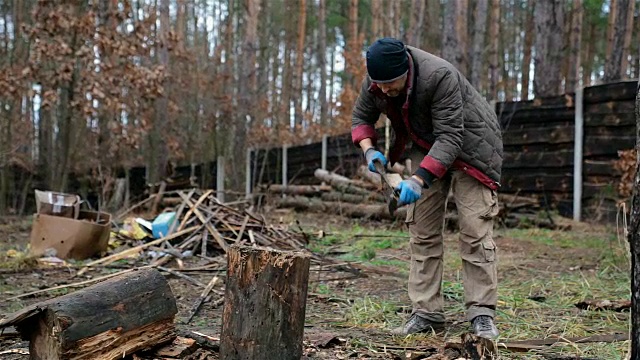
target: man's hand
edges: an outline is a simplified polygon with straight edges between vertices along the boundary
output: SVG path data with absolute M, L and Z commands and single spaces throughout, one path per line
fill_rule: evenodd
M 387 160 L 385 157 L 381 152 L 376 150 L 375 148 L 371 147 L 365 151 L 365 158 L 368 164 L 368 166 L 369 170 L 373 172 L 377 172 L 375 168 L 374 161 L 376 160 L 380 161 L 384 168 L 387 164 Z
M 410 204 L 416 202 L 420 198 L 423 187 L 423 183 L 416 177 L 412 177 L 403 181 L 395 188 L 400 192 L 398 206 Z

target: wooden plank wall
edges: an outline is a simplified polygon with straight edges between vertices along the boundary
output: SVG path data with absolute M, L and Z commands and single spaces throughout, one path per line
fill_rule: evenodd
M 539 197 L 541 202 L 567 216 L 571 216 L 573 185 L 575 94 L 567 94 L 562 96 L 529 101 L 497 103 L 496 109 L 503 131 L 505 159 L 503 166 L 501 192 Z M 634 111 L 637 80 L 588 87 L 584 89 L 584 127 L 583 200 L 585 217 L 606 220 L 615 219 L 615 204 L 618 200 L 617 191 L 620 174 L 614 169 L 614 163 L 618 158 L 618 151 L 634 148 L 636 139 Z M 320 142 L 288 148 L 288 178 L 290 183 L 314 183 L 313 171 L 321 166 L 321 152 L 322 146 Z M 327 169 L 348 176 L 355 176 L 356 168 L 363 163 L 361 152 L 351 142 L 350 134 L 346 133 L 338 136 L 329 137 Z M 280 148 L 256 151 L 254 166 L 254 184 L 281 183 L 281 168 L 282 152 Z M 379 137 L 384 140 L 383 129 L 379 129 Z

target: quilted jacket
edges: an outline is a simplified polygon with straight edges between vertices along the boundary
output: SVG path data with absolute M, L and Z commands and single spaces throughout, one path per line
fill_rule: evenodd
M 495 112 L 488 103 L 453 65 L 441 58 L 416 48 L 407 46 L 410 66 L 405 91 L 400 100 L 388 97 L 366 76 L 355 104 L 352 116 L 352 140 L 356 146 L 363 138 L 370 138 L 376 144 L 376 134 L 374 127 L 382 112 L 391 120 L 395 138 L 388 157 L 392 164 L 398 161 L 408 143 L 412 141 L 414 146 L 419 146 L 427 154 L 419 165 L 439 179 L 451 168 L 466 172 L 490 188 L 496 190 L 499 186 L 503 156 L 503 149 L 501 129 Z

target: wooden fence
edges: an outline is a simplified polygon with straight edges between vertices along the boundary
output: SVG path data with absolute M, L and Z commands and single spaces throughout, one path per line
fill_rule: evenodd
M 503 167 L 500 192 L 539 197 L 541 202 L 569 217 L 573 211 L 573 194 L 575 142 L 576 100 L 575 93 L 562 96 L 529 101 L 496 103 L 496 108 L 503 130 L 505 158 Z M 615 219 L 616 203 L 620 200 L 616 190 L 621 176 L 614 166 L 619 151 L 635 148 L 636 128 L 634 110 L 637 81 L 626 81 L 584 88 L 583 92 L 582 189 L 582 215 L 586 218 L 601 220 Z M 322 165 L 323 144 L 318 143 L 285 148 L 258 149 L 253 152 L 251 163 L 252 184 L 280 184 L 285 176 L 288 183 L 314 183 L 313 172 Z M 363 161 L 360 150 L 352 145 L 350 133 L 326 138 L 326 169 L 347 176 L 354 176 L 357 168 Z M 286 174 L 283 174 L 283 159 L 286 159 Z M 379 138 L 384 139 L 381 128 Z

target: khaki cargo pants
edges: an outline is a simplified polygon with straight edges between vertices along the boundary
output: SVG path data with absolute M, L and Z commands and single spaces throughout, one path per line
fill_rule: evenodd
M 408 292 L 413 308 L 413 312 L 435 322 L 445 322 L 443 310 L 444 303 L 441 288 L 443 273 L 443 237 L 444 217 L 448 192 L 452 190 L 459 217 L 459 252 L 462 259 L 462 269 L 466 315 L 469 321 L 479 315 L 495 316 L 495 308 L 497 300 L 496 246 L 493 240 L 493 219 L 498 213 L 497 193 L 462 171 L 452 170 L 444 177 L 434 182 L 431 188 L 423 190 L 421 198 L 408 208 L 406 222 L 409 226 L 411 258 Z M 412 167 L 420 163 L 424 154 L 415 151 L 411 153 Z

